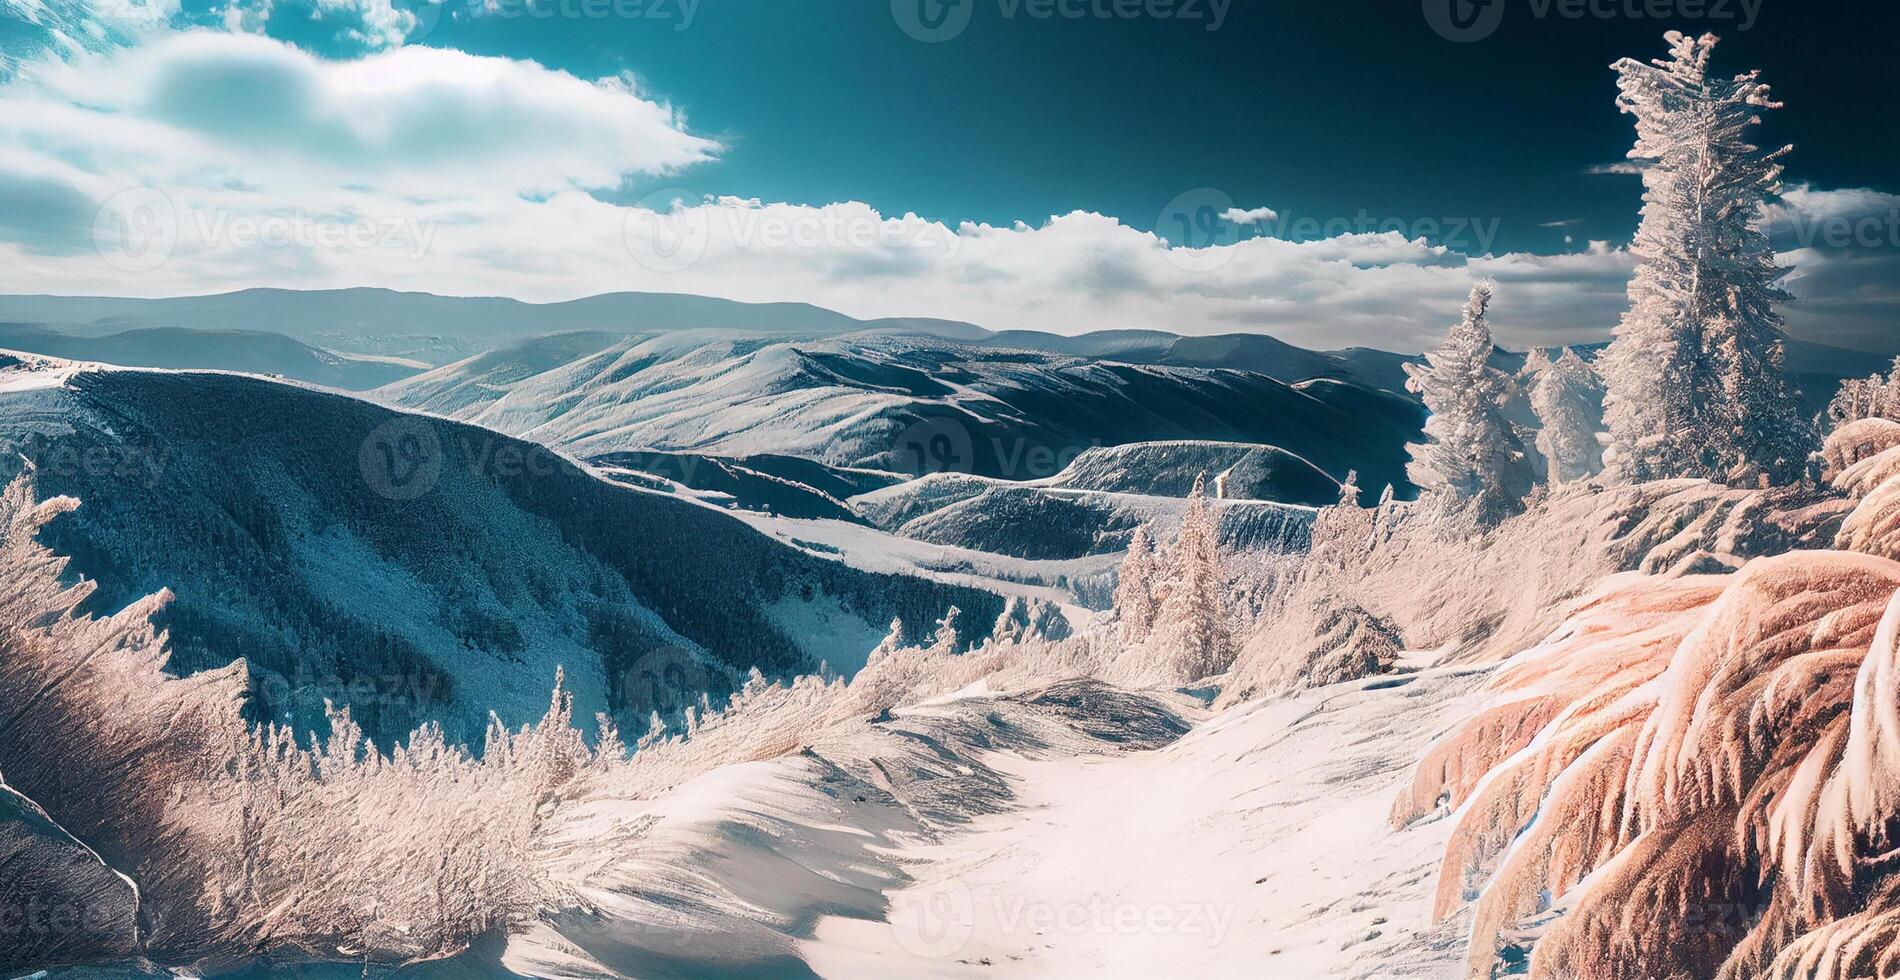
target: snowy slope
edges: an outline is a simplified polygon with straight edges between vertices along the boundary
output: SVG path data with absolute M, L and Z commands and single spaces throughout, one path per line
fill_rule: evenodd
M 1174 470 L 1136 467 L 1136 472 L 1156 478 L 1163 490 L 1156 493 L 1115 492 L 1066 486 L 1068 480 L 1118 485 L 1141 482 L 1127 468 L 1131 460 L 1152 460 L 1157 454 L 1132 451 L 1152 444 L 1092 451 L 1058 477 L 1026 484 L 957 473 L 934 474 L 850 499 L 849 504 L 875 526 L 918 541 L 1032 559 L 1065 559 L 1124 551 L 1135 528 L 1153 522 L 1164 537 L 1172 534 L 1187 506 L 1180 476 L 1191 486 L 1194 474 L 1206 471 L 1186 465 Z M 1222 544 L 1228 548 L 1280 552 L 1304 550 L 1314 513 L 1311 507 L 1244 499 L 1212 501 Z M 1233 446 L 1232 450 L 1165 454 L 1178 464 L 1181 456 L 1199 462 L 1233 461 L 1238 469 L 1256 448 L 1235 444 L 1209 444 Z M 1178 488 L 1182 496 L 1159 495 Z M 1214 470 L 1207 475 L 1217 477 L 1228 470 Z
M 888 720 L 837 726 L 786 758 L 718 769 L 649 800 L 594 800 L 567 817 L 558 863 L 596 912 L 558 917 L 511 939 L 500 965 L 516 974 L 540 977 L 820 976 L 827 977 L 1241 976 L 1360 977 L 1457 976 L 1464 936 L 1458 923 L 1430 926 L 1426 900 L 1447 827 L 1443 820 L 1390 830 L 1385 812 L 1413 757 L 1456 710 L 1476 677 L 1434 670 L 1400 685 L 1355 683 L 1211 716 L 1177 695 L 1122 692 L 1089 681 L 1004 693 L 974 691 L 898 711 Z M 598 841 L 620 842 L 603 856 Z
M 492 708 L 512 723 L 539 715 L 556 666 L 566 667 L 582 713 L 613 709 L 637 724 L 650 708 L 674 709 L 705 686 L 719 692 L 752 665 L 774 674 L 860 660 L 895 615 L 923 631 L 952 603 L 964 608 L 971 636 L 985 632 L 1002 605 L 994 593 L 902 575 L 863 572 L 821 553 L 783 544 L 718 511 L 669 496 L 615 487 L 541 447 L 463 425 L 409 416 L 346 397 L 239 375 L 57 369 L 0 372 L 0 438 L 7 478 L 27 466 L 39 496 L 71 495 L 82 505 L 41 530 L 39 539 L 100 585 L 87 610 L 110 611 L 166 587 L 177 595 L 160 617 L 172 634 L 174 670 L 216 669 L 243 655 L 258 680 L 258 711 L 308 727 L 326 697 L 351 705 L 375 733 L 406 731 L 422 718 L 441 718 L 457 736 L 474 734 Z
M 88 848 L 52 821 L 38 805 L 0 780 L 0 907 L 5 909 L 4 942 L 0 942 L 0 970 L 21 972 L 69 963 L 85 963 L 126 956 L 135 949 L 137 895 L 129 882 L 110 869 Z
M 1339 483 L 1302 458 L 1277 447 L 1201 440 L 1181 440 L 1095 448 L 1084 452 L 1062 472 L 1044 483 L 1065 488 L 1186 497 L 1198 475 L 1207 477 L 1209 495 L 1238 500 L 1258 500 L 1319 506 L 1338 502 Z
M 525 378 L 519 367 L 551 361 L 547 338 L 452 365 L 380 390 L 377 396 L 395 405 L 450 415 L 586 456 L 624 450 L 685 451 L 730 456 L 771 453 L 809 457 L 829 463 L 911 473 L 958 471 L 1024 481 L 1054 476 L 1089 448 L 1159 440 L 1210 439 L 1278 446 L 1336 477 L 1356 467 L 1365 486 L 1404 485 L 1404 445 L 1422 423 L 1418 406 L 1400 397 L 1339 382 L 1289 384 L 1253 372 L 1135 365 L 919 337 L 869 334 L 799 340 L 720 332 L 690 331 L 627 340 Z
M 611 478 L 637 486 L 677 487 L 711 503 L 732 508 L 780 514 L 795 518 L 861 520 L 841 499 L 798 479 L 779 476 L 746 464 L 754 458 L 770 463 L 772 456 L 730 458 L 650 450 L 639 452 L 615 452 L 592 457 L 588 463 Z M 845 480 L 836 478 L 829 468 L 814 462 L 807 461 L 818 481 L 843 487 Z
M 1184 498 L 1000 485 L 904 522 L 895 532 L 924 541 L 1035 559 L 1069 558 L 1124 551 L 1136 527 L 1154 523 L 1164 540 L 1173 535 L 1188 504 Z M 1213 501 L 1219 539 L 1224 548 L 1291 553 L 1306 548 L 1313 509 L 1258 501 Z

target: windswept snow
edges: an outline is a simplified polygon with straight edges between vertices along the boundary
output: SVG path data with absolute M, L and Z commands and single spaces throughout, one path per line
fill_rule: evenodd
M 1098 685 L 1060 685 L 1008 696 L 975 690 L 896 712 L 889 721 L 835 729 L 784 759 L 716 770 L 650 801 L 590 804 L 563 833 L 569 873 L 595 911 L 565 917 L 511 940 L 503 965 L 529 976 L 1011 977 L 1158 976 L 1440 977 L 1456 975 L 1465 937 L 1457 923 L 1431 926 L 1427 899 L 1448 826 L 1440 820 L 1392 831 L 1384 815 L 1413 758 L 1456 711 L 1478 674 L 1432 669 L 1404 680 L 1342 685 L 1209 716 L 1174 696 L 1119 694 Z

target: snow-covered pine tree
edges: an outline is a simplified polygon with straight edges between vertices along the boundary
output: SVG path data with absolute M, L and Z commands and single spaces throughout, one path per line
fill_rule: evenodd
M 1345 479 L 1340 485 L 1340 493 L 1337 505 L 1341 507 L 1359 508 L 1360 489 L 1357 483 L 1357 472 L 1353 469 L 1349 469 Z
M 1133 532 L 1128 551 L 1120 567 L 1113 602 L 1122 642 L 1131 644 L 1145 641 L 1152 631 L 1157 611 L 1156 588 L 1157 565 L 1152 536 L 1148 525 L 1142 525 Z
M 1835 428 L 1852 421 L 1877 417 L 1900 421 L 1900 358 L 1896 358 L 1890 373 L 1883 375 L 1877 372 L 1865 379 L 1850 379 L 1843 381 L 1827 408 L 1826 419 L 1829 426 Z
M 1598 364 L 1606 385 L 1607 468 L 1627 482 L 1688 475 L 1750 484 L 1762 475 L 1785 480 L 1798 470 L 1812 435 L 1784 371 L 1781 319 L 1774 305 L 1790 297 L 1775 284 L 1784 274 L 1760 225 L 1762 205 L 1779 190 L 1780 158 L 1790 147 L 1765 153 L 1747 140 L 1763 109 L 1779 107 L 1753 71 L 1724 80 L 1706 74 L 1715 35 L 1692 38 L 1673 31 L 1666 34 L 1671 57 L 1650 62 L 1618 60 L 1619 108 L 1635 117 L 1638 137 L 1629 157 L 1643 165 L 1644 199 L 1641 223 L 1630 247 L 1639 262 L 1628 288 L 1630 304 Z
M 1225 671 L 1232 664 L 1236 651 L 1230 628 L 1225 576 L 1219 552 L 1216 521 L 1205 496 L 1203 478 L 1197 475 L 1172 556 L 1170 581 L 1156 618 L 1152 648 L 1178 681 L 1192 681 Z
M 1602 386 L 1594 369 L 1571 349 L 1565 348 L 1557 360 L 1537 375 L 1532 389 L 1531 402 L 1542 426 L 1537 439 L 1538 447 L 1548 462 L 1550 483 L 1554 485 L 1588 478 L 1601 470 L 1602 449 L 1598 437 L 1602 422 Z
M 1527 351 L 1524 364 L 1518 373 L 1521 384 L 1529 385 L 1534 382 L 1536 378 L 1551 367 L 1553 363 L 1546 348 L 1539 346 L 1534 346 Z
M 932 654 L 945 655 L 955 653 L 960 643 L 956 622 L 961 612 L 959 608 L 953 605 L 948 608 L 943 618 L 936 623 L 932 646 L 928 649 Z
M 1522 510 L 1523 500 L 1535 483 L 1524 448 L 1502 406 L 1514 391 L 1509 377 L 1487 363 L 1494 349 L 1486 315 L 1492 291 L 1486 283 L 1473 285 L 1460 322 L 1451 329 L 1443 345 L 1426 355 L 1426 365 L 1407 364 L 1408 389 L 1420 395 L 1430 413 L 1424 429 L 1425 443 L 1407 446 L 1412 458 L 1406 476 L 1440 503 L 1468 514 L 1483 527 Z
M 866 669 L 885 659 L 898 650 L 904 648 L 904 636 L 905 628 L 901 618 L 893 617 L 886 636 L 867 656 Z

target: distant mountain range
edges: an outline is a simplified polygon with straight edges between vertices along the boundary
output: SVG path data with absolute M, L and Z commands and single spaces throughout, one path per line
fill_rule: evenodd
M 1416 437 L 1423 413 L 1404 385 L 1404 366 L 1418 357 L 1367 348 L 1313 352 L 1258 333 L 1185 338 L 1159 330 L 1115 330 L 1072 336 L 1021 330 L 995 332 L 960 321 L 923 318 L 863 320 L 803 303 L 752 303 L 676 294 L 615 293 L 556 303 L 364 289 L 314 290 L 253 289 L 219 295 L 157 299 L 0 295 L 0 348 L 128 366 L 238 371 L 363 392 L 391 404 L 471 421 L 589 458 L 597 456 L 629 482 L 643 481 L 786 514 L 853 516 L 838 496 L 739 462 L 680 470 L 680 461 L 704 457 L 800 457 L 824 465 L 880 469 L 909 476 L 945 470 L 1015 480 L 1048 478 L 1089 447 L 1173 440 L 1216 440 L 1278 447 L 1337 480 L 1355 468 L 1368 496 L 1390 482 L 1404 493 L 1405 444 Z M 1886 356 L 1791 340 L 1788 365 L 1813 412 L 1823 407 L 1840 380 L 1886 368 Z M 1494 364 L 1515 373 L 1524 355 L 1500 350 Z M 685 453 L 679 461 L 629 456 Z
M 1259 371 L 1121 362 L 926 336 L 871 333 L 801 340 L 758 337 L 722 331 L 686 331 L 621 338 L 593 334 L 541 337 L 380 388 L 373 396 L 401 407 L 453 417 L 542 442 L 584 458 L 651 451 L 729 456 L 797 455 L 834 465 L 918 475 L 951 471 L 1016 481 L 1053 477 L 1090 448 L 1163 440 L 1217 440 L 1279 447 L 1337 481 L 1354 468 L 1371 495 L 1390 482 L 1404 490 L 1405 442 L 1415 437 L 1424 417 L 1417 403 L 1397 394 L 1323 376 L 1291 384 Z
M 404 359 L 342 354 L 311 346 L 275 332 L 191 329 L 180 327 L 142 327 L 114 333 L 85 335 L 41 327 L 0 323 L 0 347 L 63 358 L 142 367 L 235 371 L 264 375 L 276 375 L 345 390 L 366 390 L 400 380 L 428 367 L 424 363 Z
M 368 288 L 328 290 L 251 289 L 216 295 L 151 299 L 33 295 L 0 296 L 0 323 L 46 327 L 74 336 L 95 337 L 141 328 L 165 327 L 209 331 L 272 332 L 330 351 L 369 355 L 393 355 L 438 365 L 550 333 L 595 332 L 622 336 L 692 329 L 717 329 L 814 337 L 863 332 L 920 334 L 1003 347 L 1139 363 L 1244 369 L 1287 382 L 1332 376 L 1396 390 L 1402 386 L 1401 355 L 1359 347 L 1333 352 L 1308 351 L 1258 333 L 1186 338 L 1162 331 L 1117 330 L 1072 336 L 1024 330 L 996 332 L 962 321 L 913 317 L 862 319 L 803 303 L 750 303 L 693 295 L 654 293 L 611 293 L 562 302 L 538 304 L 500 297 L 456 297 Z

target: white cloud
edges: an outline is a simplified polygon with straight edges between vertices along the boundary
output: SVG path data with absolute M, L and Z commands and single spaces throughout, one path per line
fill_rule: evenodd
M 676 113 L 619 77 L 591 81 L 522 61 L 411 46 L 342 62 L 317 59 L 269 38 L 199 32 L 160 35 L 135 48 L 84 55 L 0 86 L 0 291 L 175 296 L 262 285 L 307 288 L 364 285 L 547 301 L 613 290 L 688 292 L 752 301 L 806 301 L 860 316 L 932 316 L 1070 333 L 1107 328 L 1159 328 L 1194 334 L 1253 330 L 1319 348 L 1361 344 L 1417 351 L 1452 324 L 1473 278 L 1496 281 L 1495 325 L 1501 342 L 1518 345 L 1603 339 L 1624 308 L 1631 256 L 1598 240 L 1575 254 L 1475 256 L 1394 232 L 1342 234 L 1303 242 L 1262 235 L 1208 248 L 1178 247 L 1105 215 L 1080 210 L 1038 223 L 948 225 L 913 215 L 887 216 L 855 200 L 812 206 L 672 189 L 648 195 L 642 208 L 615 207 L 596 196 L 604 189 L 678 181 L 721 147 L 690 132 Z M 1895 249 L 1850 261 L 1821 249 L 1796 255 L 1790 321 L 1819 331 L 1893 322 L 1893 283 Z M 1859 215 L 1887 198 L 1798 188 L 1788 194 L 1790 214 Z M 162 231 L 160 252 L 115 255 L 127 235 Z M 1228 221 L 1275 221 L 1271 208 L 1232 209 Z M 1826 309 L 1827 322 L 1807 318 L 1802 309 Z
M 458 189 L 544 193 L 572 187 L 612 188 L 627 174 L 662 174 L 711 158 L 718 144 L 688 133 L 669 107 L 643 97 L 623 77 L 589 81 L 527 62 L 424 47 L 404 48 L 350 61 L 326 61 L 265 37 L 194 31 L 168 35 L 144 46 L 85 56 L 0 90 L 0 134 L 8 145 L 40 147 L 48 155 L 113 169 L 96 151 L 116 138 L 100 130 L 137 131 L 142 145 L 138 176 L 186 183 L 239 181 L 270 191 L 302 185 L 363 186 L 422 195 L 441 195 Z
M 1595 175 L 1641 175 L 1642 167 L 1638 163 L 1630 161 L 1618 161 L 1610 163 L 1593 165 L 1586 168 L 1585 173 Z
M 381 48 L 399 46 L 417 25 L 417 18 L 412 12 L 394 7 L 389 0 L 314 0 L 319 16 L 340 20 L 346 25 L 343 29 L 346 36 L 370 48 Z
M 1219 215 L 1222 220 L 1238 225 L 1249 225 L 1275 221 L 1278 217 L 1278 212 L 1271 208 L 1265 207 L 1259 207 L 1251 209 L 1241 209 L 1236 207 L 1227 209 Z

